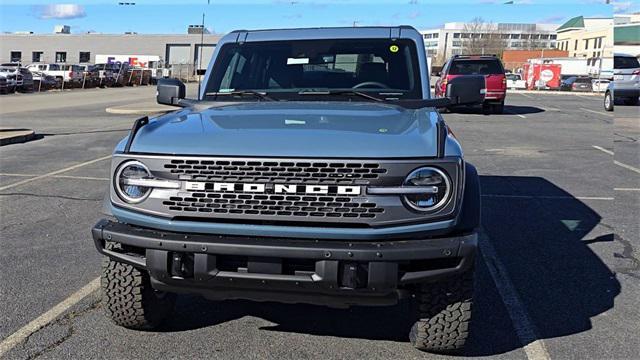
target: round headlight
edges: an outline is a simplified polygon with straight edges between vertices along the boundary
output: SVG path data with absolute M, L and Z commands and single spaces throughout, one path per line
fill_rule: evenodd
M 436 168 L 430 167 L 424 167 L 415 170 L 408 175 L 404 181 L 403 186 L 415 186 L 424 187 L 426 191 L 423 193 L 412 194 L 403 196 L 406 204 L 415 210 L 423 212 L 429 212 L 437 210 L 446 204 L 449 198 L 451 191 L 451 183 L 449 177 L 442 171 Z
M 114 180 L 116 192 L 121 199 L 128 203 L 139 203 L 145 200 L 151 192 L 151 188 L 137 185 L 131 184 L 129 180 L 136 180 L 150 177 L 150 173 L 147 167 L 139 161 L 130 161 L 121 165 L 116 172 Z

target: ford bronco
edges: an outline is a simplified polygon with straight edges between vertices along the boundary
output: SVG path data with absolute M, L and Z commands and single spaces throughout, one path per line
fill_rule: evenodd
M 461 146 L 436 109 L 455 104 L 480 104 L 484 101 L 485 79 L 483 75 L 450 79 L 444 98 L 431 98 L 424 45 L 420 33 L 411 27 L 394 27 L 330 28 L 251 31 L 234 31 L 220 40 L 196 100 L 185 98 L 185 85 L 173 78 L 158 81 L 157 102 L 183 108 L 157 117 L 136 120 L 129 135 L 116 146 L 111 163 L 111 179 L 103 210 L 110 216 L 96 224 L 91 232 L 98 251 L 105 255 L 102 277 L 103 304 L 107 315 L 118 325 L 139 329 L 153 329 L 169 316 L 177 293 L 199 294 L 212 300 L 241 299 L 347 307 L 354 305 L 383 306 L 409 301 L 414 325 L 406 330 L 411 343 L 420 350 L 449 352 L 461 349 L 468 335 L 473 291 L 473 276 L 480 212 L 479 180 L 475 168 L 464 161 Z

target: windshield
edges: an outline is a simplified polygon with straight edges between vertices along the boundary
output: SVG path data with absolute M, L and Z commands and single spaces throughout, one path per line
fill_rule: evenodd
M 415 44 L 409 40 L 372 39 L 344 40 L 309 40 L 260 42 L 239 44 L 235 43 L 222 46 L 206 88 L 206 93 L 219 93 L 250 90 L 263 92 L 280 97 L 292 97 L 306 91 L 326 91 L 353 90 L 370 93 L 392 93 L 396 97 L 422 99 L 422 93 Z
M 633 57 L 625 56 L 614 56 L 614 68 L 617 69 L 628 69 L 639 68 L 640 64 L 637 58 Z
M 485 60 L 457 60 L 452 63 L 451 68 L 449 72 L 450 75 L 482 75 L 499 74 L 503 74 L 504 72 L 500 63 L 497 59 L 489 59 Z

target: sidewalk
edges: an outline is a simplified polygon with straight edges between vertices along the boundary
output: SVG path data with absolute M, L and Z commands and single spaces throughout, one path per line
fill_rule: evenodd
M 4 128 L 0 128 L 0 146 L 2 146 L 10 144 L 26 142 L 33 139 L 35 136 L 35 131 L 28 129 L 20 129 Z

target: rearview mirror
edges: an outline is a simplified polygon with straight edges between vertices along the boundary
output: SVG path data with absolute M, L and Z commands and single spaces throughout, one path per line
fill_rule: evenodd
M 180 80 L 171 78 L 162 79 L 158 79 L 157 90 L 157 103 L 160 104 L 178 106 L 181 99 L 184 99 L 186 94 L 186 88 L 184 84 Z
M 468 105 L 479 104 L 484 102 L 486 90 L 485 79 L 484 75 L 472 75 L 468 76 L 463 76 L 450 79 L 447 84 L 446 93 L 446 97 L 450 99 L 452 105 Z

